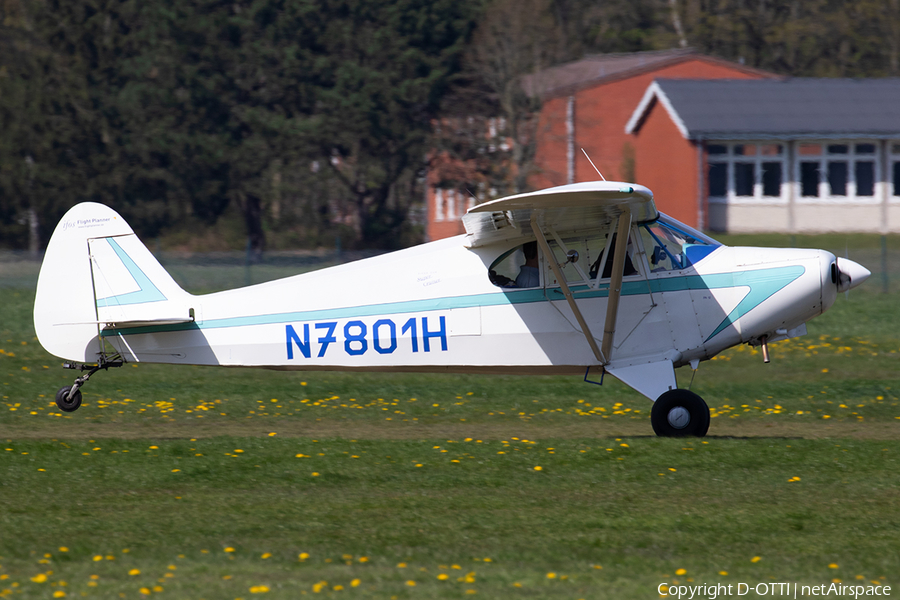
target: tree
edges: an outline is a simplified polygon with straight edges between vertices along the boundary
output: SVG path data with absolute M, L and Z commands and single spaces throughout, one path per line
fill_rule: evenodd
M 27 248 L 36 255 L 41 241 L 47 234 L 45 226 L 54 224 L 67 207 L 64 190 L 84 185 L 83 169 L 87 151 L 81 144 L 91 119 L 80 74 L 80 64 L 56 53 L 47 43 L 41 26 L 39 6 L 24 0 L 3 0 L 0 4 L 0 127 L 4 134 L 0 137 L 0 237 L 5 245 Z
M 356 215 L 354 224 L 363 245 L 389 247 L 397 245 L 396 235 L 403 229 L 411 203 L 418 201 L 417 180 L 424 165 L 430 121 L 437 114 L 439 103 L 459 65 L 466 38 L 473 25 L 474 15 L 471 5 L 453 0 L 329 0 L 318 27 L 322 28 L 318 43 L 311 48 L 313 70 L 311 74 L 316 90 L 316 108 L 313 114 L 319 158 L 349 193 Z
M 470 83 L 467 96 L 482 95 L 490 102 L 461 102 L 466 110 L 489 110 L 502 118 L 491 126 L 482 119 L 464 119 L 464 135 L 474 143 L 465 159 L 485 154 L 485 147 L 509 147 L 509 161 L 493 161 L 493 173 L 488 175 L 490 186 L 498 191 L 517 193 L 527 189 L 527 181 L 532 172 L 536 141 L 537 118 L 541 105 L 540 72 L 556 62 L 561 54 L 561 34 L 554 17 L 550 0 L 495 0 L 487 9 L 476 31 L 467 56 L 467 68 Z M 483 130 L 473 132 L 470 126 L 475 123 Z
M 21 60 L 16 72 L 17 96 L 7 91 L 5 117 L 10 122 L 27 111 L 26 127 L 40 131 L 39 142 L 50 145 L 61 175 L 80 180 L 80 185 L 59 185 L 66 205 L 89 199 L 116 206 L 143 235 L 153 235 L 188 218 L 213 224 L 231 205 L 243 215 L 250 248 L 258 252 L 265 248 L 265 230 L 289 202 L 316 207 L 335 204 L 334 197 L 316 201 L 284 196 L 284 172 L 305 170 L 319 183 L 311 188 L 334 193 L 326 178 L 341 183 L 354 209 L 353 225 L 363 245 L 390 245 L 403 228 L 410 204 L 418 198 L 417 179 L 424 161 L 426 132 L 452 74 L 458 70 L 462 49 L 474 22 L 473 2 L 410 0 L 242 0 L 162 0 L 150 4 L 129 0 L 17 0 L 29 3 L 39 24 L 33 37 L 56 63 L 67 65 L 52 72 L 69 77 L 58 89 L 32 81 L 39 70 Z M 48 101 L 73 125 L 71 136 L 51 135 L 42 120 Z M 13 195 L 24 198 L 29 184 L 23 155 L 19 159 L 8 185 L 18 186 Z M 7 151 L 21 153 L 40 144 L 8 138 Z M 46 161 L 32 152 L 39 173 Z M 40 54 L 27 50 L 22 56 L 33 61 Z

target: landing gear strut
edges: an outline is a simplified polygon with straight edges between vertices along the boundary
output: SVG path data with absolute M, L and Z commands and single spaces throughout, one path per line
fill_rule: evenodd
M 97 364 L 93 365 L 70 363 L 64 363 L 64 368 L 89 372 L 77 378 L 72 386 L 65 386 L 59 389 L 56 394 L 55 401 L 58 408 L 64 412 L 72 412 L 76 410 L 80 407 L 82 400 L 82 394 L 79 389 L 98 371 L 122 366 L 124 362 L 119 355 L 109 357 L 101 355 Z
M 664 393 L 654 402 L 651 412 L 651 422 L 654 432 L 661 437 L 702 437 L 706 435 L 710 422 L 710 413 L 707 405 L 701 397 L 687 390 L 679 389 L 674 389 Z

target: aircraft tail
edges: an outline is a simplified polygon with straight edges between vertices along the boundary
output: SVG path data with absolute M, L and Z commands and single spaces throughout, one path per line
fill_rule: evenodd
M 69 210 L 58 224 L 49 242 L 39 275 L 34 308 L 34 325 L 39 341 L 48 352 L 65 359 L 83 362 L 97 362 L 105 349 L 99 333 L 104 327 L 193 321 L 192 296 L 180 287 L 139 240 L 125 220 L 111 208 L 98 203 L 81 203 Z

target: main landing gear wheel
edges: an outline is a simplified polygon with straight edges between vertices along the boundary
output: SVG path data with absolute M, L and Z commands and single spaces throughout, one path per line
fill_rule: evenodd
M 72 412 L 76 410 L 81 406 L 82 400 L 82 393 L 76 389 L 70 400 L 69 396 L 70 389 L 74 386 L 66 386 L 61 388 L 57 391 L 55 401 L 58 408 L 64 412 Z
M 651 422 L 654 432 L 661 437 L 702 437 L 706 435 L 710 422 L 710 413 L 707 405 L 701 397 L 687 390 L 675 389 L 664 393 L 654 402 L 651 412 Z

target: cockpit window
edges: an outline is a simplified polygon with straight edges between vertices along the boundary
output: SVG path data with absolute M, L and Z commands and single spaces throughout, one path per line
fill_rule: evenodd
M 650 265 L 651 272 L 658 272 L 684 269 L 700 261 L 721 245 L 714 240 L 673 219 L 666 217 L 652 223 L 641 226 L 641 233 L 645 251 Z
M 536 241 L 531 241 L 511 249 L 504 253 L 493 262 L 489 270 L 490 282 L 499 287 L 518 288 L 541 287 L 540 277 L 539 256 L 540 256 Z
M 591 279 L 595 279 L 599 275 L 601 279 L 608 279 L 611 277 L 612 269 L 615 257 L 615 250 L 617 239 L 617 233 L 613 233 L 611 237 L 608 237 L 604 252 L 592 265 L 589 275 Z M 629 235 L 626 245 L 626 253 L 624 264 L 623 276 L 626 277 L 640 274 L 635 265 L 635 260 L 636 248 L 629 233 Z M 602 272 L 600 268 L 601 261 L 603 265 Z

